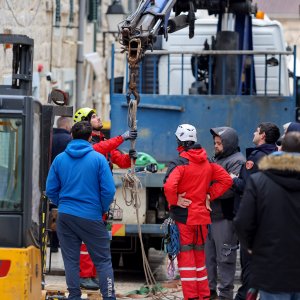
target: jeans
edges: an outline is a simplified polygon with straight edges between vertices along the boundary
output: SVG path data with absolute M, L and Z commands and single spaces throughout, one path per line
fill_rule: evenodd
M 81 293 L 79 279 L 79 264 L 80 248 L 82 241 L 86 244 L 87 248 L 96 268 L 99 278 L 99 285 L 103 300 L 115 300 L 114 282 L 114 278 L 111 260 L 110 245 L 109 236 L 105 225 L 102 220 L 96 221 L 86 219 L 62 213 L 59 213 L 57 221 L 57 231 L 60 242 L 61 250 L 65 268 L 66 282 L 68 287 L 69 295 L 68 299 L 77 300 L 81 300 Z
M 259 291 L 260 295 L 260 300 L 300 300 L 300 293 L 269 293 L 261 290 Z

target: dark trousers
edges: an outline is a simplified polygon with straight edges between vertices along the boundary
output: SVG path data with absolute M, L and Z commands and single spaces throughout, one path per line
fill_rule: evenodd
M 100 291 L 104 300 L 111 300 L 115 299 L 114 282 L 114 278 L 111 260 L 110 245 L 109 236 L 105 225 L 103 221 L 94 221 L 74 216 L 67 214 L 59 213 L 57 224 L 57 231 L 60 242 L 61 250 L 65 268 L 66 282 L 68 287 L 69 295 L 68 299 L 77 300 L 81 300 L 81 295 L 79 273 L 79 266 L 80 248 L 82 241 L 86 244 L 89 253 L 95 265 L 99 278 Z
M 241 247 L 240 252 L 240 256 L 242 272 L 241 274 L 242 284 L 237 293 L 235 297 L 235 300 L 245 300 L 248 290 L 251 288 L 250 283 L 251 285 L 250 278 L 251 274 L 250 267 L 251 259 L 252 257 L 245 248 Z

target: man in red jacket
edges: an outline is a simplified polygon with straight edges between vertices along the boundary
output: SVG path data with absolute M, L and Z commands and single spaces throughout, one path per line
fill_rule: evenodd
M 187 124 L 183 124 L 178 126 L 176 134 L 178 145 L 179 158 L 170 163 L 164 182 L 164 192 L 170 208 L 170 216 L 176 223 L 178 227 L 180 236 L 180 252 L 177 256 L 178 266 L 182 284 L 183 295 L 185 300 L 209 299 L 210 295 L 205 264 L 204 246 L 207 234 L 207 225 L 211 223 L 209 202 L 217 198 L 227 191 L 232 186 L 232 179 L 228 174 L 220 165 L 209 162 L 206 152 L 197 142 L 196 130 L 194 126 Z M 185 198 L 180 197 L 183 193 Z
M 104 155 L 107 159 L 112 170 L 114 164 L 121 168 L 130 168 L 131 164 L 131 158 L 135 159 L 137 158 L 137 154 L 135 150 L 129 150 L 129 154 L 123 154 L 116 148 L 119 146 L 126 140 L 135 139 L 137 136 L 137 131 L 133 130 L 127 131 L 121 135 L 108 139 L 107 140 L 101 130 L 103 126 L 101 119 L 97 114 L 95 109 L 87 108 L 82 108 L 77 110 L 74 116 L 74 122 L 87 121 L 91 123 L 93 129 L 92 134 L 92 142 L 94 150 Z M 85 244 L 82 244 L 80 254 L 80 286 L 83 288 L 96 290 L 100 288 L 96 278 L 96 269 L 91 259 Z

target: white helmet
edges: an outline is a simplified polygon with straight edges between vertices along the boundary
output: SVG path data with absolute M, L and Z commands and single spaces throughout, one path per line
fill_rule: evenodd
M 196 128 L 193 126 L 189 124 L 181 124 L 183 125 L 179 125 L 175 133 L 176 137 L 182 142 L 189 141 L 197 142 L 197 135 Z

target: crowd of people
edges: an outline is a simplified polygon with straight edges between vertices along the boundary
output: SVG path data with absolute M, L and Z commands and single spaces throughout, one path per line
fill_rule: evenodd
M 179 156 L 170 162 L 163 184 L 165 196 L 168 203 L 170 216 L 177 224 L 180 236 L 180 251 L 177 258 L 184 299 L 189 300 L 215 299 L 226 300 L 244 300 L 258 294 L 261 300 L 300 300 L 300 261 L 297 256 L 300 251 L 300 238 L 297 230 L 300 226 L 300 123 L 291 122 L 284 125 L 284 133 L 281 137 L 279 126 L 269 122 L 257 124 L 252 141 L 255 147 L 246 149 L 245 157 L 240 151 L 238 133 L 234 128 L 223 126 L 210 129 L 214 151 L 213 156 L 209 158 L 206 151 L 197 141 L 197 132 L 195 126 L 188 124 L 180 124 L 175 133 Z M 115 299 L 113 270 L 111 260 L 109 236 L 105 226 L 105 216 L 114 197 L 115 191 L 112 174 L 112 167 L 114 163 L 121 168 L 129 168 L 132 160 L 137 159 L 137 152 L 131 149 L 127 155 L 122 153 L 117 149 L 125 140 L 133 140 L 137 138 L 137 131 L 129 130 L 119 136 L 107 139 L 101 131 L 102 123 L 95 110 L 90 108 L 81 108 L 75 113 L 73 127 L 67 118 L 62 117 L 58 119 L 58 128 L 54 132 L 52 155 L 53 160 L 47 180 L 46 193 L 52 204 L 58 206 L 57 232 L 65 267 L 66 280 L 69 292 L 69 299 L 80 300 L 81 296 L 80 287 L 88 289 L 100 289 L 103 299 Z M 242 271 L 241 276 L 241 284 L 234 298 L 234 281 L 238 248 L 240 253 Z M 52 247 L 57 247 L 58 239 Z

